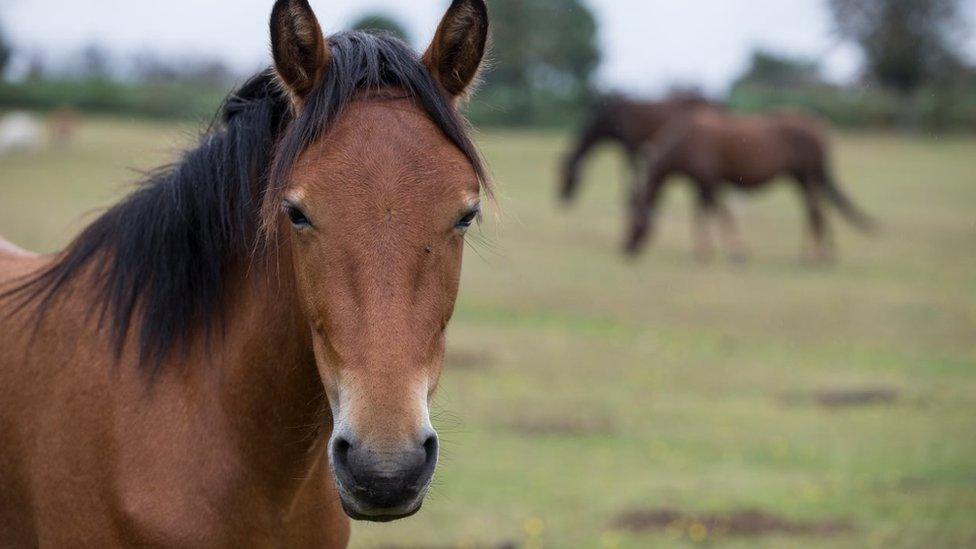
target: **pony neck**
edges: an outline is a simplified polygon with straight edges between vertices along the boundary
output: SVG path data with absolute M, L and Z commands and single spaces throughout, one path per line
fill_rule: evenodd
M 332 426 L 331 414 L 315 364 L 309 329 L 298 303 L 288 246 L 271 251 L 268 260 L 255 259 L 253 265 L 241 265 L 228 290 L 227 300 L 230 305 L 224 320 L 223 335 L 199 346 L 204 354 L 189 367 L 200 367 L 205 373 L 208 387 L 199 393 L 201 399 L 220 401 L 220 415 L 225 422 L 232 444 L 249 475 L 276 498 L 293 498 L 298 485 L 296 479 L 306 478 L 316 459 L 315 446 L 328 439 Z

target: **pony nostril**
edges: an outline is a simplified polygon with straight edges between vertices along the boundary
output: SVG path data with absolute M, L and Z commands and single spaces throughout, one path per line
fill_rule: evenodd
M 429 466 L 434 462 L 436 462 L 438 451 L 438 440 L 436 435 L 430 435 L 425 441 L 423 445 L 425 452 L 425 466 Z
M 344 468 L 348 468 L 348 461 L 351 448 L 351 443 L 346 439 L 338 436 L 334 441 L 332 451 L 333 455 L 333 459 L 336 465 Z

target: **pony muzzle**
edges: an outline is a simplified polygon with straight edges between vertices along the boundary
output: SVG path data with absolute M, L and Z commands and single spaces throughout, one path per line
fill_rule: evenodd
M 382 522 L 404 518 L 418 512 L 429 488 L 437 462 L 438 450 L 438 440 L 435 432 L 430 428 L 423 430 L 423 435 L 411 443 L 394 447 L 373 445 L 361 441 L 350 432 L 346 431 L 335 433 L 329 443 L 329 456 L 344 511 L 353 519 Z

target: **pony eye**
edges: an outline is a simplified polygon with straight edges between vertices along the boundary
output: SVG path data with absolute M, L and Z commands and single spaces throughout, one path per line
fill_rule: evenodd
M 480 209 L 477 206 L 468 212 L 458 220 L 454 228 L 464 233 L 472 225 L 477 218 L 480 213 Z
M 296 229 L 300 229 L 310 227 L 311 223 L 305 214 L 296 206 L 289 203 L 285 203 L 283 208 L 291 223 Z

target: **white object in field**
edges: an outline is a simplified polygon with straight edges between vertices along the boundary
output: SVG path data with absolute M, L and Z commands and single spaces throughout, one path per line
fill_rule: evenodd
M 14 111 L 0 118 L 0 153 L 16 151 L 34 151 L 39 149 L 43 146 L 44 129 L 41 123 L 31 114 L 24 112 Z

